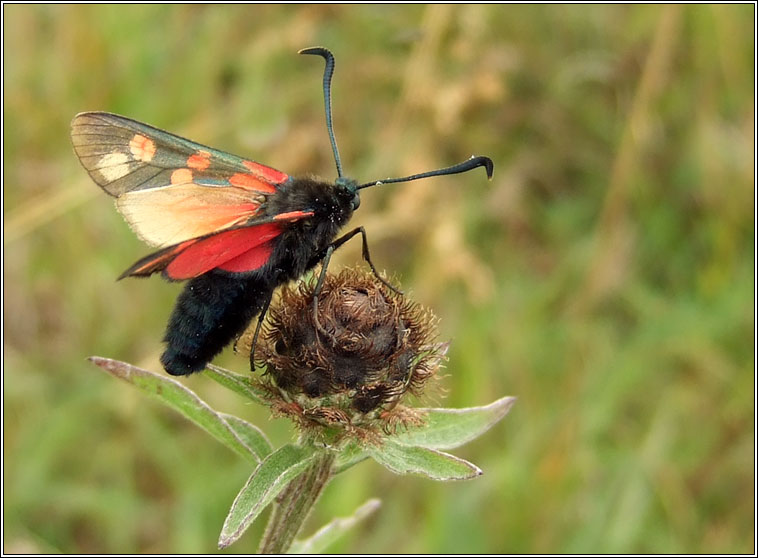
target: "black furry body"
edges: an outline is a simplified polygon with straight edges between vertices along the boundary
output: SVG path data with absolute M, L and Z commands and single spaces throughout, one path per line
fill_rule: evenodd
M 320 262 L 342 226 L 349 220 L 359 203 L 355 181 L 339 179 L 335 185 L 310 178 L 288 179 L 276 192 L 268 197 L 263 207 L 262 215 L 275 215 L 304 210 L 314 212 L 314 216 L 290 223 L 282 223 L 283 232 L 271 240 L 272 251 L 266 263 L 257 270 L 245 273 L 233 273 L 220 270 L 212 270 L 189 281 L 180 295 L 168 323 L 164 339 L 168 346 L 160 359 L 165 368 L 171 375 L 185 375 L 201 370 L 245 329 L 267 304 L 275 289 L 286 282 L 297 279 Z

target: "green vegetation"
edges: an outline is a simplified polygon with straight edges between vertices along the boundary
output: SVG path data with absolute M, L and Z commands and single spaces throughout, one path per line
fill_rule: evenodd
M 456 407 L 481 405 L 508 394 L 519 398 L 507 420 L 457 453 L 482 467 L 483 477 L 453 485 L 391 475 L 374 463 L 360 463 L 328 486 L 311 519 L 313 529 L 379 495 L 384 505 L 331 550 L 344 552 L 529 553 L 753 553 L 755 512 L 754 129 L 754 6 L 454 6 L 112 6 L 4 5 L 4 14 L 4 355 L 4 552 L 129 553 L 215 553 L 218 534 L 233 498 L 252 466 L 192 424 L 95 368 L 85 357 L 97 353 L 158 371 L 163 329 L 179 287 L 157 279 L 114 282 L 119 273 L 148 252 L 79 165 L 69 144 L 69 122 L 78 111 L 108 109 L 293 173 L 334 174 L 321 97 L 321 63 L 295 54 L 302 46 L 327 45 L 336 55 L 337 67 L 333 85 L 335 128 L 346 173 L 360 180 L 407 174 L 459 162 L 473 153 L 495 160 L 495 178 L 488 183 L 480 172 L 366 190 L 353 223 L 366 226 L 374 261 L 440 317 L 441 337 L 452 341 L 443 393 L 422 405 Z M 291 428 L 202 376 L 181 380 L 216 408 L 242 417 L 265 430 L 276 448 L 292 440 Z M 356 240 L 335 255 L 335 269 L 361 261 Z M 264 520 L 233 547 L 234 552 L 255 552 Z M 243 373 L 248 361 L 228 350 L 217 363 Z

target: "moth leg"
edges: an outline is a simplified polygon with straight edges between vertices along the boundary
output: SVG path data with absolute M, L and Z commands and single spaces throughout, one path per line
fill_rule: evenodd
M 350 231 L 334 241 L 329 247 L 332 248 L 332 252 L 356 235 L 360 233 L 362 237 L 362 257 L 368 264 L 374 275 L 381 283 L 392 291 L 399 295 L 404 293 L 384 279 L 378 272 L 371 259 L 368 244 L 366 231 L 362 225 Z M 317 290 L 319 285 L 317 283 Z
M 313 306 L 312 310 L 313 314 L 313 321 L 315 326 L 317 338 L 319 331 L 334 340 L 334 336 L 327 331 L 322 327 L 318 318 L 318 298 L 323 286 L 331 257 L 335 249 L 335 243 L 331 243 L 327 248 L 324 256 L 321 261 L 321 269 L 318 280 L 313 292 Z
M 316 333 L 320 332 L 333 339 L 333 335 L 322 327 L 318 318 L 318 297 L 322 289 L 324 283 L 330 260 L 334 251 L 356 235 L 360 233 L 362 237 L 362 254 L 363 258 L 369 265 L 375 277 L 386 287 L 397 294 L 402 295 L 402 291 L 398 289 L 380 276 L 376 268 L 371 260 L 365 228 L 361 226 L 354 229 L 343 235 L 330 244 L 327 248 L 321 261 L 321 270 L 318 280 L 314 289 L 313 304 L 313 317 L 316 328 Z
M 268 296 L 264 302 L 258 317 L 257 324 L 252 341 L 249 360 L 251 371 L 255 372 L 255 352 L 260 331 L 265 317 L 272 299 L 273 292 L 268 294 Z

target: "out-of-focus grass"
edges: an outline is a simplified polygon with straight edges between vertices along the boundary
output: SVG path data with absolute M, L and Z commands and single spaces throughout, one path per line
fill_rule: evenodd
M 754 6 L 108 6 L 4 5 L 4 356 L 4 552 L 212 552 L 227 508 L 250 471 L 247 465 L 190 425 L 104 375 L 83 360 L 92 353 L 123 359 L 158 370 L 161 333 L 179 287 L 156 280 L 114 282 L 116 275 L 147 252 L 75 160 L 68 137 L 69 121 L 80 110 L 112 110 L 293 173 L 335 174 L 323 121 L 319 61 L 295 55 L 299 48 L 321 43 L 336 52 L 335 125 L 347 174 L 366 180 L 446 166 L 476 153 L 493 157 L 496 178 L 488 184 L 482 172 L 368 190 L 353 223 L 367 226 L 374 261 L 400 278 L 403 287 L 440 316 L 443 337 L 453 339 L 444 405 L 480 405 L 507 393 L 520 398 L 506 422 L 461 453 L 486 471 L 477 481 L 448 485 L 390 475 L 371 463 L 362 464 L 334 481 L 319 504 L 311 529 L 379 494 L 385 503 L 373 521 L 334 549 L 345 552 L 485 552 L 752 553 L 754 549 L 754 49 Z M 214 404 L 264 426 L 278 445 L 290 439 L 290 429 L 200 377 L 185 382 Z M 258 524 L 233 550 L 252 553 L 261 528 Z M 338 265 L 355 264 L 360 258 L 357 242 L 340 253 Z M 219 362 L 243 371 L 246 361 L 227 352 Z

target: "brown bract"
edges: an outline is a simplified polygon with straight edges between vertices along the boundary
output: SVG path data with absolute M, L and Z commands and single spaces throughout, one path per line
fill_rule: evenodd
M 435 342 L 435 318 L 431 312 L 384 287 L 373 275 L 355 270 L 346 270 L 337 275 L 328 275 L 318 296 L 318 311 L 314 317 L 313 306 L 315 282 L 305 282 L 296 287 L 284 289 L 278 301 L 271 307 L 259 350 L 259 361 L 267 369 L 263 380 L 272 396 L 272 403 L 278 414 L 288 415 L 302 425 L 307 424 L 391 430 L 404 422 L 419 422 L 417 413 L 402 411 L 398 403 L 407 392 L 419 396 L 427 381 L 435 375 L 447 346 Z

